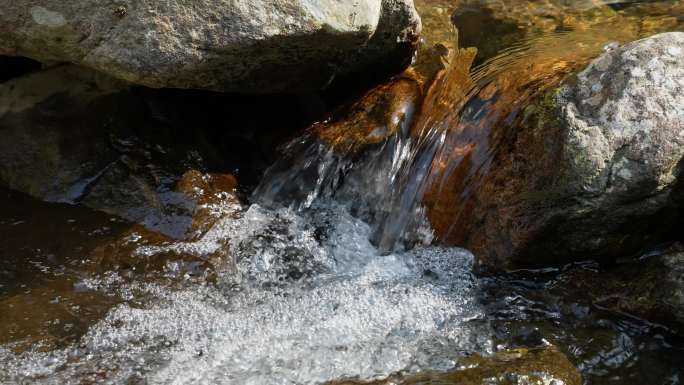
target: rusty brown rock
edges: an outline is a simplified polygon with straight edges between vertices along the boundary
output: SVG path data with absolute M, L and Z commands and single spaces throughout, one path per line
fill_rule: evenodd
M 399 129 L 410 126 L 410 120 L 421 97 L 419 82 L 408 74 L 370 90 L 355 102 L 342 110 L 334 117 L 325 122 L 315 125 L 312 129 L 316 135 L 338 152 L 352 154 L 369 145 L 377 144 L 396 134 Z
M 188 229 L 189 239 L 196 239 L 208 231 L 215 222 L 221 218 L 224 213 L 222 209 L 226 205 L 239 205 L 240 201 L 234 193 L 238 184 L 237 180 L 232 174 L 203 174 L 196 170 L 190 170 L 185 173 L 177 183 L 176 190 L 194 202 L 195 206 L 192 215 L 192 223 Z
M 438 175 L 441 166 L 444 170 L 425 199 L 431 221 L 442 239 L 471 249 L 483 264 L 496 269 L 524 265 L 546 265 L 593 258 L 610 259 L 636 252 L 663 239 L 679 236 L 673 231 L 680 222 L 682 182 L 678 178 L 684 146 L 680 135 L 684 122 L 680 107 L 681 63 L 672 56 L 681 52 L 683 34 L 664 34 L 627 45 L 604 54 L 561 91 L 552 89 L 525 108 L 511 127 L 478 134 L 490 147 L 492 155 L 477 149 L 478 142 L 471 141 L 473 148 L 450 144 L 434 166 Z M 507 90 L 521 86 L 511 77 L 512 82 L 499 81 L 498 89 L 505 97 Z M 651 75 L 642 76 L 641 67 L 654 66 Z M 494 120 L 484 127 L 501 127 L 502 120 Z M 562 73 L 547 72 L 559 81 L 563 78 Z M 448 165 L 452 159 L 461 159 L 455 166 Z M 568 62 L 571 71 L 578 63 Z M 517 91 L 510 95 L 525 95 Z

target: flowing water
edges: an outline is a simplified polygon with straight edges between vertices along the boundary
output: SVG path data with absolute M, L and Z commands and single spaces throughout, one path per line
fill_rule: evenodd
M 524 107 L 545 91 L 556 86 L 611 44 L 684 27 L 684 6 L 676 1 L 631 2 L 569 1 L 475 1 L 417 0 L 425 23 L 425 42 L 407 78 L 422 89 L 422 98 L 406 97 L 393 106 L 387 122 L 359 128 L 370 133 L 349 138 L 342 132 L 311 129 L 285 147 L 283 157 L 266 174 L 247 205 L 221 195 L 211 208 L 220 218 L 197 240 L 148 242 L 143 231 L 119 219 L 74 206 L 43 203 L 3 189 L 0 207 L 0 368 L 0 383 L 300 384 L 318 384 L 340 380 L 382 380 L 391 376 L 398 383 L 418 372 L 437 373 L 421 383 L 441 383 L 439 373 L 456 370 L 466 357 L 477 354 L 485 357 L 517 347 L 538 348 L 555 345 L 576 365 L 586 384 L 680 384 L 684 375 L 684 341 L 666 327 L 602 308 L 567 289 L 575 271 L 601 269 L 591 264 L 479 277 L 473 273 L 474 256 L 466 250 L 433 246 L 435 232 L 447 235 L 459 226 L 460 211 L 448 220 L 441 219 L 440 209 L 466 202 L 509 130 L 519 125 Z M 550 373 L 540 383 L 564 383 Z M 113 250 L 126 255 L 121 261 L 111 256 Z M 432 212 L 422 205 L 431 201 Z

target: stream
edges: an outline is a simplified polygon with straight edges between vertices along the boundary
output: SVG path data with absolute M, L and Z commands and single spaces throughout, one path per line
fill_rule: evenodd
M 488 357 L 514 349 L 559 349 L 580 373 L 584 384 L 681 384 L 684 380 L 684 339 L 667 327 L 611 310 L 584 297 L 572 284 L 576 276 L 598 279 L 603 267 L 592 260 L 563 266 L 495 273 L 477 269 L 476 257 L 468 250 L 440 245 L 434 233 L 456 234 L 462 224 L 439 213 L 455 203 L 439 197 L 450 194 L 466 202 L 507 135 L 521 124 L 525 107 L 545 91 L 559 86 L 611 44 L 626 42 L 664 31 L 684 30 L 684 9 L 680 2 L 484 0 L 480 1 L 417 0 L 424 22 L 424 48 L 440 43 L 439 70 L 423 65 L 434 52 L 422 48 L 413 67 L 420 84 L 429 84 L 423 98 L 400 104 L 402 114 L 395 131 L 372 134 L 381 139 L 338 146 L 311 129 L 291 139 L 245 200 L 218 193 L 207 207 L 218 219 L 196 239 L 152 242 L 143 228 L 115 216 L 67 203 L 46 203 L 0 186 L 0 384 L 318 384 L 377 381 L 442 384 L 441 374 L 460 369 L 468 356 Z M 565 380 L 545 366 L 537 382 L 521 377 L 481 383 L 563 385 Z M 421 382 L 410 382 L 416 374 L 427 374 Z M 422 205 L 430 201 L 432 212 Z

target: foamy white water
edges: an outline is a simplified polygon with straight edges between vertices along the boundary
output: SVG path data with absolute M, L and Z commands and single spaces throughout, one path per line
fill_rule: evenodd
M 300 215 L 285 209 L 270 211 L 254 205 L 228 225 L 219 223 L 200 243 L 172 246 L 186 249 L 207 250 L 219 239 L 229 240 L 236 268 L 223 271 L 217 284 L 193 283 L 171 287 L 158 284 L 125 284 L 113 274 L 96 282 L 83 283 L 99 290 L 113 290 L 141 293 L 139 305 L 123 304 L 113 309 L 74 346 L 51 353 L 30 352 L 17 356 L 7 350 L 0 350 L 0 383 L 26 382 L 49 384 L 77 383 L 97 380 L 108 383 L 191 384 L 316 384 L 335 379 L 352 377 L 366 379 L 382 378 L 396 372 L 451 368 L 461 352 L 491 351 L 488 329 L 482 320 L 483 312 L 477 302 L 477 282 L 471 274 L 473 256 L 465 250 L 429 247 L 381 256 L 368 241 L 369 226 L 353 217 L 340 205 L 328 202 Z

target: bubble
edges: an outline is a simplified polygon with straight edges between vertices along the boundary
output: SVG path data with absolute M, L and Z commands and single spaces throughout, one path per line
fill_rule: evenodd
M 136 294 L 136 305 L 125 303 L 113 308 L 102 321 L 92 327 L 76 346 L 50 353 L 31 352 L 18 355 L 0 350 L 0 363 L 8 370 L 0 376 L 0 382 L 23 381 L 45 384 L 97 380 L 118 384 L 138 379 L 151 384 L 317 384 L 340 378 L 378 379 L 397 372 L 452 368 L 461 353 L 491 351 L 490 333 L 482 321 L 483 311 L 477 302 L 478 283 L 472 275 L 473 255 L 463 249 L 423 247 L 409 252 L 382 255 L 368 241 L 370 227 L 349 214 L 344 206 L 328 201 L 303 214 L 286 209 L 268 210 L 254 204 L 229 226 L 220 224 L 194 246 L 200 250 L 228 240 L 237 271 L 224 271 L 216 284 L 191 283 L 178 288 L 155 282 L 128 283 L 113 273 L 80 284 L 98 290 L 120 290 Z

